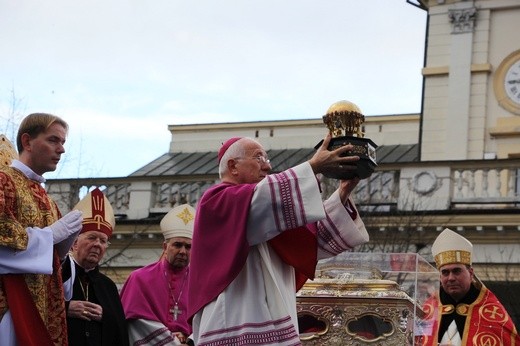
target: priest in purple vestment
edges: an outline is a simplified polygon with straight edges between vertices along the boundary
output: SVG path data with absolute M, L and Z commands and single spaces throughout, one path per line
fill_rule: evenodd
M 225 142 L 218 153 L 219 171 L 222 182 L 208 189 L 199 200 L 195 222 L 189 280 L 190 287 L 188 313 L 192 323 L 194 344 L 201 346 L 300 345 L 296 312 L 296 292 L 308 278 L 313 278 L 317 261 L 340 253 L 368 241 L 368 234 L 350 196 L 360 178 L 339 181 L 339 188 L 323 202 L 317 175 L 332 170 L 346 172 L 353 169 L 358 156 L 343 156 L 354 147 L 347 145 L 332 151 L 326 150 L 332 136 L 328 135 L 319 149 L 309 161 L 275 174 L 270 174 L 271 166 L 265 148 L 254 139 L 235 137 Z
M 121 299 L 128 324 L 130 345 L 181 345 L 189 342 L 188 337 L 191 333 L 191 327 L 187 321 L 188 276 L 192 234 L 195 215 L 195 209 L 186 203 L 174 208 L 164 216 L 160 224 L 165 239 L 163 245 L 164 253 L 158 261 L 132 272 L 125 283 L 121 291 Z

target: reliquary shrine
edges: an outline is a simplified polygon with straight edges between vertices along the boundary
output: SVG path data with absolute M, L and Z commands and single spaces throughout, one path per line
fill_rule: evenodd
M 430 295 L 437 291 L 439 284 L 439 275 L 436 268 L 415 253 L 395 254 L 347 253 L 318 263 L 315 280 L 309 280 L 297 294 L 297 308 L 300 337 L 303 345 L 339 345 L 394 345 L 398 346 L 413 345 L 418 336 L 427 331 L 425 317 L 421 306 Z

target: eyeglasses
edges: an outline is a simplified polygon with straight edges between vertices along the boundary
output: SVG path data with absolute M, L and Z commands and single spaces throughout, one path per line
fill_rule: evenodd
M 98 240 L 102 247 L 108 247 L 111 243 L 106 239 L 92 234 L 85 237 L 85 239 L 90 243 L 94 243 Z
M 250 159 L 254 159 L 258 161 L 258 163 L 262 165 L 263 164 L 268 163 L 268 164 L 270 163 L 270 159 L 265 156 L 261 155 L 256 155 L 258 156 L 250 157 L 238 157 L 234 159 L 245 159 L 243 158 Z
M 269 163 L 270 163 L 270 159 L 265 156 L 261 155 L 259 155 L 252 158 L 256 159 L 260 164 Z
M 181 249 L 183 246 L 187 251 L 191 250 L 191 244 L 186 243 L 182 242 L 175 242 L 171 245 L 177 249 Z

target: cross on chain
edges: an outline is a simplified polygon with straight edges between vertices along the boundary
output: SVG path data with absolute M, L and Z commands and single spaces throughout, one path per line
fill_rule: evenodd
M 180 310 L 178 306 L 176 303 L 174 307 L 170 309 L 170 312 L 173 316 L 175 321 L 176 319 L 177 321 L 178 315 L 181 315 L 183 313 L 181 309 Z

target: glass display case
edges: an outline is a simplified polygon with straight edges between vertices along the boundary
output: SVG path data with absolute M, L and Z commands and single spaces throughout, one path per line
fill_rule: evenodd
M 416 253 L 362 253 L 348 252 L 332 258 L 320 261 L 317 266 L 315 279 L 307 281 L 303 287 L 297 294 L 297 308 L 300 337 L 303 345 L 400 345 L 415 345 L 415 340 L 429 329 L 422 307 L 425 301 L 439 289 L 439 274 L 436 268 Z

